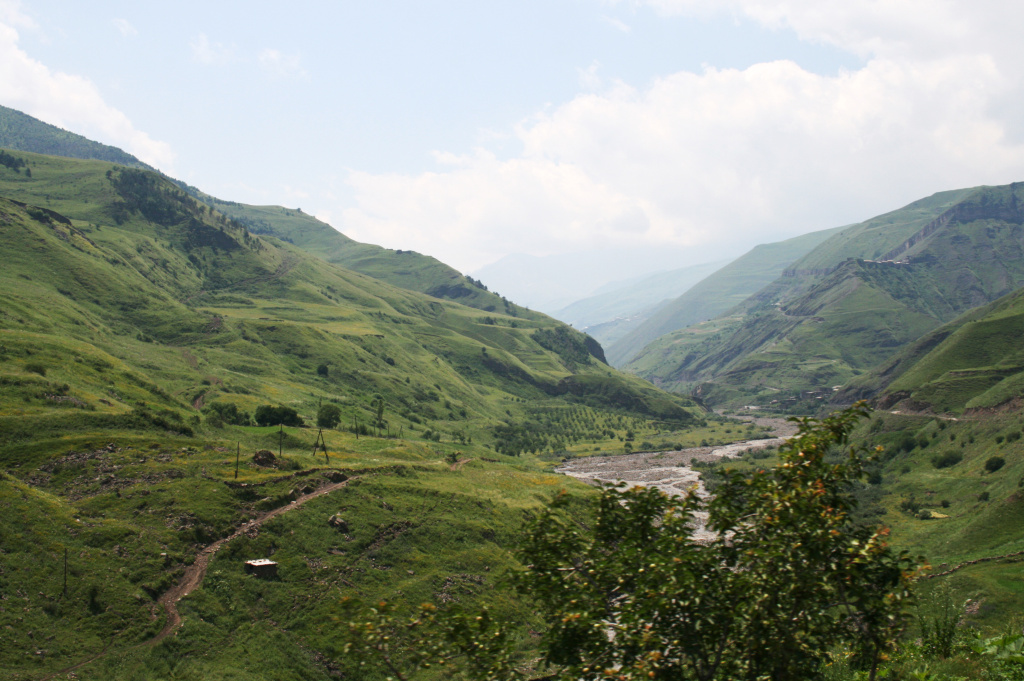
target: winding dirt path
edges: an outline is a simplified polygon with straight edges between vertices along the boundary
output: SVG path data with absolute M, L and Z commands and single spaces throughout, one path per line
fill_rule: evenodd
M 287 505 L 271 510 L 242 525 L 231 534 L 212 543 L 201 550 L 192 565 L 188 566 L 179 582 L 168 590 L 158 599 L 158 603 L 164 606 L 168 619 L 162 630 L 149 640 L 120 650 L 124 652 L 148 646 L 155 645 L 176 631 L 184 622 L 177 606 L 178 602 L 201 586 L 211 559 L 225 544 L 245 533 L 283 514 L 299 507 L 311 500 L 325 495 L 345 486 L 358 477 L 353 477 L 341 482 L 329 484 L 310 493 L 298 497 Z M 102 651 L 74 665 L 42 677 L 39 681 L 47 681 L 76 670 L 108 655 L 111 651 L 109 645 Z

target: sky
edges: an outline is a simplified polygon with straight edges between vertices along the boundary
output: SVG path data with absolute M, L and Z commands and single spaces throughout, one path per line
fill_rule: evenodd
M 129 152 L 169 174 L 224 199 L 302 208 L 357 240 L 430 254 L 467 273 L 512 256 L 552 258 L 599 252 L 606 263 L 634 259 L 685 264 L 738 254 L 759 243 L 866 219 L 941 190 L 1024 180 L 1024 3 L 988 0 L 442 0 L 302 2 L 239 1 L 142 3 L 125 0 L 0 0 L 0 103 Z

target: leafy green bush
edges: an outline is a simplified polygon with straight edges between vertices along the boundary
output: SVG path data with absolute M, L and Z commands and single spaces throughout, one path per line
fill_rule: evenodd
M 301 427 L 304 423 L 294 408 L 283 406 L 262 405 L 256 409 L 254 417 L 258 425 L 263 426 L 283 425 L 293 427 Z
M 951 451 L 940 455 L 936 455 L 932 457 L 931 462 L 936 469 L 942 469 L 951 467 L 959 463 L 963 460 L 963 455 L 959 452 Z
M 210 422 L 215 425 L 216 421 L 233 425 L 248 426 L 251 422 L 251 418 L 248 412 L 240 410 L 236 404 L 225 402 L 216 402 L 208 405 L 204 410 L 208 415 Z
M 987 472 L 993 473 L 1002 468 L 1005 464 L 1005 458 L 998 456 L 993 456 L 986 460 L 984 467 Z

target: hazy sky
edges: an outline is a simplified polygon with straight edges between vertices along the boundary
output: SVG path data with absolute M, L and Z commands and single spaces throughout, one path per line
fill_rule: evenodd
M 63 0 L 0 0 L 0 103 L 101 141 L 124 148 L 168 173 L 225 199 L 301 207 L 358 240 L 427 252 L 467 272 L 514 252 L 541 256 L 594 248 L 702 246 L 707 253 L 861 220 L 942 189 L 1024 180 L 1024 3 L 984 0 L 681 0 L 343 1 L 327 2 Z

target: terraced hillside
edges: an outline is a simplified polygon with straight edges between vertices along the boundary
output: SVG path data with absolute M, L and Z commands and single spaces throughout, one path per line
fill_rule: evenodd
M 645 349 L 626 368 L 667 388 L 683 391 L 696 389 L 701 397 L 716 404 L 776 404 L 825 401 L 834 388 L 869 370 L 933 329 L 967 311 L 1019 288 L 1024 281 L 1021 185 L 943 193 L 839 232 L 791 267 L 778 279 L 725 316 L 667 335 Z
M 597 382 L 608 399 L 660 405 L 653 410 L 686 419 L 686 403 L 668 398 L 636 379 L 615 372 L 600 361 L 600 347 L 564 325 L 536 313 L 522 318 L 513 307 L 506 313 L 489 313 L 397 288 L 315 258 L 285 242 L 251 234 L 242 225 L 196 201 L 156 174 L 99 163 L 24 154 L 33 176 L 3 168 L 0 193 L 12 199 L 5 204 L 4 327 L 8 333 L 51 334 L 57 343 L 69 340 L 110 345 L 112 335 L 119 344 L 145 344 L 139 354 L 169 391 L 211 400 L 222 391 L 202 385 L 201 367 L 211 365 L 241 383 L 275 382 L 282 397 L 311 392 L 307 386 L 350 395 L 384 394 L 411 411 L 419 400 L 421 410 L 445 421 L 464 410 L 473 417 L 495 419 L 506 409 L 480 395 L 494 391 L 522 397 L 574 397 L 599 400 L 578 385 Z M 460 404 L 439 410 L 423 406 L 419 394 L 442 394 Z M 162 363 L 185 364 L 198 380 L 188 386 Z M 238 397 L 244 408 L 255 400 Z

